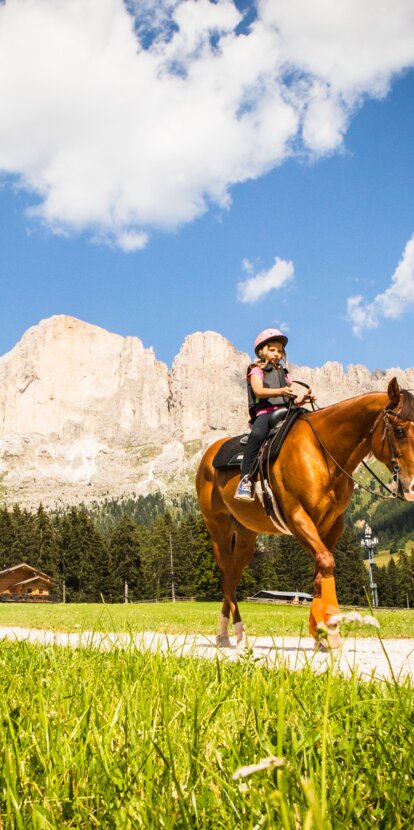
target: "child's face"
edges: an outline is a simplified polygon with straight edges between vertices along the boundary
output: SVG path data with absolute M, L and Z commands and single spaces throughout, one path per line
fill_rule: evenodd
M 268 342 L 260 351 L 260 354 L 266 361 L 271 362 L 279 362 L 284 355 L 284 351 L 282 343 L 276 340 Z

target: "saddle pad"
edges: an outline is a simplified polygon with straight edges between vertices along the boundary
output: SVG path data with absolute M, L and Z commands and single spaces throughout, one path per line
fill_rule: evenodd
M 228 440 L 220 447 L 213 461 L 213 465 L 215 469 L 225 469 L 229 467 L 240 467 L 244 452 L 245 445 L 240 442 L 244 435 L 239 435 Z
M 220 447 L 213 461 L 213 467 L 216 469 L 225 469 L 233 467 L 240 467 L 244 452 L 244 443 L 240 443 L 244 436 L 239 435 L 228 440 Z M 266 453 L 266 445 L 271 442 L 270 457 L 273 459 L 277 458 L 283 442 L 292 425 L 303 412 L 309 412 L 305 409 L 300 407 L 295 407 L 288 415 L 286 419 L 277 427 L 270 431 L 262 446 L 264 454 Z M 252 472 L 256 470 L 258 465 L 258 458 L 252 470 Z

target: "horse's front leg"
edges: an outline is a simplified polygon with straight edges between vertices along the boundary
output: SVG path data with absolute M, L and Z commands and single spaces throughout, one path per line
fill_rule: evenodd
M 335 583 L 331 584 L 331 595 L 327 597 L 326 608 L 324 606 L 322 598 L 322 591 L 324 591 L 325 596 L 329 593 L 327 589 L 328 585 L 325 580 L 330 578 L 334 580 L 333 571 L 331 577 L 326 577 L 321 570 L 318 569 L 318 563 L 315 559 L 314 596 L 314 601 L 312 604 L 309 626 L 310 633 L 317 639 L 320 634 L 320 629 L 318 632 L 318 626 L 322 623 L 328 627 L 328 643 L 331 648 L 337 648 L 340 644 L 340 636 L 338 623 L 329 621 L 339 612 Z M 333 551 L 342 534 L 344 527 L 344 518 L 341 514 L 336 520 L 328 532 L 323 536 L 322 541 L 325 546 L 329 551 Z M 329 602 L 333 603 L 333 608 L 329 608 Z M 326 610 L 331 610 L 331 614 L 326 614 Z
M 291 513 L 291 529 L 298 541 L 313 555 L 315 563 L 314 595 L 311 607 L 309 626 L 310 633 L 317 639 L 320 635 L 321 630 L 327 629 L 326 637 L 329 647 L 338 648 L 340 644 L 339 628 L 337 623 L 330 623 L 331 618 L 339 613 L 339 607 L 337 598 L 334 573 L 335 567 L 334 557 L 328 545 L 334 547 L 342 531 L 343 523 L 341 524 L 342 517 L 338 520 L 338 525 L 334 525 L 323 541 L 313 521 L 301 506 L 296 506 Z

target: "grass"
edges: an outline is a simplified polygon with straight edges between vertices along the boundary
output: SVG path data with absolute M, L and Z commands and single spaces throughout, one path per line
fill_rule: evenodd
M 55 828 L 109 828 L 113 830 L 193 828 L 240 830 L 360 828 L 407 828 L 414 825 L 412 782 L 414 767 L 413 692 L 411 686 L 343 679 L 329 671 L 316 677 L 309 668 L 293 674 L 281 667 L 269 671 L 246 659 L 234 664 L 186 659 L 125 650 L 108 653 L 30 646 L 23 643 L 3 643 L 1 652 L 0 825 L 10 830 L 51 830 Z M 279 756 L 281 765 L 234 780 L 234 771 L 270 756 Z
M 160 632 L 213 634 L 216 630 L 221 603 L 178 602 L 119 605 L 91 604 L 58 604 L 54 605 L 38 604 L 0 604 L 0 626 L 20 626 L 62 631 L 91 630 L 109 632 L 150 630 Z M 307 634 L 309 609 L 291 606 L 280 606 L 264 605 L 242 602 L 239 607 L 249 635 L 261 636 L 302 636 Z M 391 610 L 383 609 L 375 612 L 381 625 L 382 638 L 414 638 L 414 610 L 405 609 Z M 372 636 L 372 630 L 364 627 L 354 632 L 359 636 Z

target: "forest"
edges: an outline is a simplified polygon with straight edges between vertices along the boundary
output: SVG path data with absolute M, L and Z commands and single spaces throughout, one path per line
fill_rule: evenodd
M 189 495 L 168 501 L 159 493 L 132 499 L 110 500 L 87 507 L 82 505 L 62 511 L 46 511 L 41 504 L 35 513 L 16 507 L 0 509 L 0 567 L 4 569 L 24 561 L 56 578 L 58 582 L 60 600 L 65 585 L 65 602 L 122 602 L 127 581 L 130 601 L 171 599 L 173 590 L 176 598 L 190 597 L 202 600 L 218 600 L 222 597 L 219 572 L 214 560 L 210 540 L 194 498 Z M 251 566 L 244 571 L 238 594 L 243 599 L 263 589 L 312 592 L 313 565 L 311 557 L 292 537 L 284 536 L 259 537 Z M 338 597 L 342 604 L 365 605 L 368 601 L 368 576 L 360 546 L 360 538 L 354 530 L 355 517 L 350 511 L 347 525 L 335 552 Z M 375 568 L 380 606 L 414 606 L 414 551 L 406 553 L 403 544 L 407 519 L 396 503 L 395 524 L 401 523 L 401 549 L 397 546 L 387 567 Z M 382 518 L 385 529 L 392 524 L 393 517 L 388 508 Z

